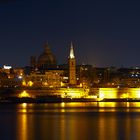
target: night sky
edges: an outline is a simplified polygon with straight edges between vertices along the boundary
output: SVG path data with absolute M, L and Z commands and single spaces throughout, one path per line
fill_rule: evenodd
M 4 64 L 11 65 L 17 67 L 29 65 L 30 60 L 30 56 L 34 55 L 39 56 L 43 51 L 43 46 L 45 42 L 48 42 L 51 49 L 53 53 L 56 57 L 59 64 L 67 63 L 67 60 L 69 52 L 70 43 L 72 40 L 74 44 L 75 54 L 78 64 L 91 64 L 96 67 L 106 67 L 111 66 L 122 67 L 131 67 L 140 66 L 140 1 L 119 0 L 115 1 L 113 0 L 107 1 L 109 0 L 0 0 L 0 49 L 1 47 L 0 56 L 0 67 Z

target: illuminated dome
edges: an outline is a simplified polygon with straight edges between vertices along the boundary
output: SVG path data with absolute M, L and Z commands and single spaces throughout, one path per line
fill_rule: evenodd
M 45 47 L 43 48 L 45 48 L 43 53 L 38 57 L 38 68 L 43 68 L 44 69 L 48 68 L 52 68 L 56 66 L 56 59 L 54 55 L 52 53 L 48 45 L 49 44 L 45 44 Z

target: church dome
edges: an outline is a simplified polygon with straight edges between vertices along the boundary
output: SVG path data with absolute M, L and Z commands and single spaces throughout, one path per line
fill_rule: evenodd
M 54 55 L 52 53 L 48 45 L 49 44 L 45 44 L 45 47 L 43 48 L 45 48 L 43 53 L 38 57 L 38 67 L 41 68 L 51 68 L 55 66 L 56 66 L 56 59 Z

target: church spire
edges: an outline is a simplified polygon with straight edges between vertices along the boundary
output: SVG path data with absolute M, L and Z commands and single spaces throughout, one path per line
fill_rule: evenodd
M 71 42 L 70 54 L 70 58 L 75 58 L 74 54 L 73 43 Z
M 69 62 L 69 85 L 75 86 L 77 82 L 76 79 L 76 60 L 74 55 L 74 51 L 72 41 L 71 44 L 70 49 Z

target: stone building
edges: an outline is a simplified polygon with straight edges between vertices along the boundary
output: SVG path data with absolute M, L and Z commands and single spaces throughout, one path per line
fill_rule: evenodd
M 34 87 L 41 87 L 39 88 L 44 87 L 62 87 L 63 85 L 62 86 L 63 79 L 63 75 L 64 71 L 62 70 L 56 69 L 54 70 L 48 70 L 44 73 L 42 73 L 38 71 L 39 72 L 34 72 L 29 75 L 25 76 L 24 82 L 24 86 L 28 86 L 29 87 L 33 86 Z

